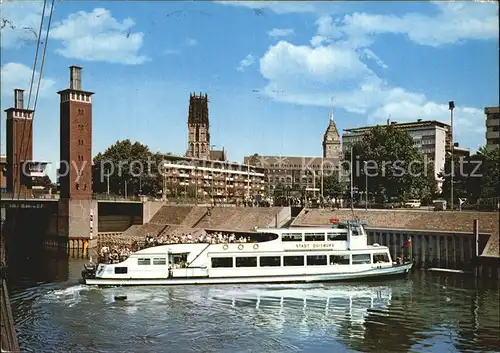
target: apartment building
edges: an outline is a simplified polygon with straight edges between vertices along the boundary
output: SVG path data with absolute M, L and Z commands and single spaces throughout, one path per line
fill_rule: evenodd
M 437 175 L 444 169 L 446 153 L 451 148 L 451 132 L 450 125 L 436 121 L 423 121 L 419 119 L 415 122 L 403 123 L 391 122 L 388 120 L 387 124 L 407 131 L 414 141 L 414 146 L 418 148 L 428 159 L 434 163 L 434 169 L 437 181 Z M 342 137 L 342 144 L 344 152 L 348 151 L 352 145 L 362 140 L 364 135 L 376 126 L 367 126 L 358 128 L 344 130 Z M 461 148 L 458 152 L 461 154 L 465 152 Z
M 486 148 L 496 148 L 500 147 L 500 107 L 486 107 L 484 110 L 485 114 L 486 130 Z
M 249 197 L 253 198 L 257 195 L 264 195 L 266 191 L 264 171 L 258 167 L 223 161 L 210 160 L 203 158 L 194 158 L 170 155 L 163 155 L 164 194 L 168 197 L 173 197 L 182 196 L 202 198 L 244 198 Z

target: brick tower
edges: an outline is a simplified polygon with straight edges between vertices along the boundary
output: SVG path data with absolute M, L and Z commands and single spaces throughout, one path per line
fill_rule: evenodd
M 210 143 L 209 122 L 208 101 L 208 97 L 205 93 L 204 97 L 200 92 L 200 95 L 192 94 L 190 96 L 188 119 L 188 150 L 185 156 L 205 159 L 210 159 Z
M 81 84 L 81 72 L 82 68 L 74 66 L 70 66 L 70 88 L 57 92 L 60 96 L 60 169 L 59 168 L 60 195 L 61 199 L 82 200 L 92 200 L 92 98 L 93 92 L 83 91 Z
M 7 166 L 7 191 L 13 193 L 14 197 L 25 197 L 32 192 L 28 189 L 30 188 L 28 175 L 29 171 L 29 164 L 33 157 L 33 110 L 24 109 L 24 91 L 21 89 L 14 89 L 14 107 L 4 110 L 7 114 L 6 119 L 6 146 L 7 154 L 6 158 Z
M 336 125 L 334 121 L 334 114 L 333 107 L 330 113 L 329 124 L 325 132 L 323 140 L 323 158 L 333 158 L 340 159 L 341 147 L 340 137 Z

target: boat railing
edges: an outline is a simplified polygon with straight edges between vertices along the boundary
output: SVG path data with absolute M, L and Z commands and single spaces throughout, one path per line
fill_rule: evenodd
M 201 254 L 205 252 L 211 244 L 207 244 L 205 248 L 197 254 L 195 258 L 190 262 L 190 264 L 188 264 L 188 267 L 192 267 L 189 265 L 196 261 Z

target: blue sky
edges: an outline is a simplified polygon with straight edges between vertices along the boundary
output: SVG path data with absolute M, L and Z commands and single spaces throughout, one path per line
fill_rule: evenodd
M 484 2 L 181 2 L 96 2 L 56 2 L 39 100 L 34 125 L 34 158 L 54 163 L 49 175 L 54 175 L 59 158 L 59 108 L 57 91 L 69 87 L 69 65 L 83 66 L 83 89 L 95 92 L 93 104 L 93 155 L 102 151 L 117 140 L 129 138 L 147 144 L 152 150 L 183 154 L 187 146 L 187 111 L 190 92 L 205 92 L 210 96 L 211 143 L 226 149 L 230 160 L 242 161 L 244 155 L 256 154 L 321 156 L 322 135 L 328 124 L 328 115 L 333 98 L 336 124 L 340 130 L 373 123 L 384 123 L 389 116 L 395 121 L 411 121 L 419 118 L 449 121 L 448 100 L 456 100 L 456 138 L 460 145 L 474 150 L 485 143 L 484 106 L 498 105 L 498 5 Z M 19 87 L 28 90 L 36 45 L 35 36 L 28 29 L 38 30 L 43 3 L 3 1 L 1 18 L 9 21 L 1 32 L 2 110 L 12 106 L 12 90 Z M 5 122 L 3 117 L 1 148 L 5 151 Z

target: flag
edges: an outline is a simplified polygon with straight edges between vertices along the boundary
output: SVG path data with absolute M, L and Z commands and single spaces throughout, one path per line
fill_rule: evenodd
M 411 247 L 412 244 L 411 239 L 410 237 L 403 245 L 402 248 Z

